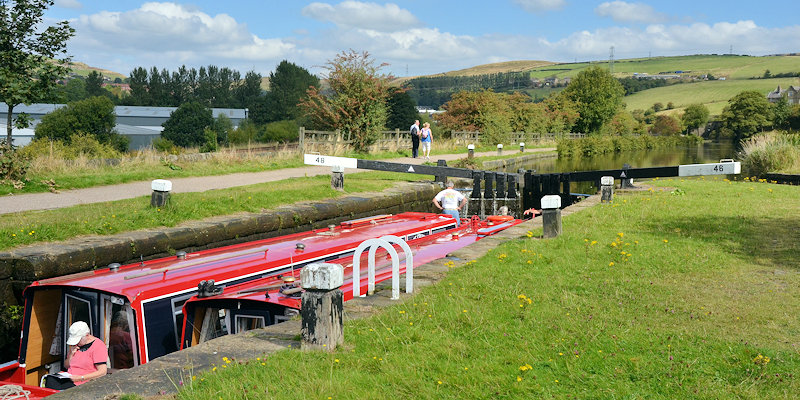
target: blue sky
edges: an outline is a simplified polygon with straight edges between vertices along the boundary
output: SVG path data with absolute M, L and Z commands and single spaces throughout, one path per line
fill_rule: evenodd
M 377 62 L 389 64 L 382 71 L 399 77 L 445 72 L 488 63 L 518 60 L 539 60 L 566 62 L 608 59 L 611 45 L 616 59 L 706 53 L 759 55 L 800 52 L 800 3 L 796 0 L 746 1 L 648 1 L 504 0 L 484 1 L 462 0 L 412 0 L 391 2 L 274 0 L 202 0 L 166 2 L 78 0 L 55 0 L 55 5 L 45 14 L 49 22 L 67 19 L 78 32 L 67 47 L 74 60 L 125 74 L 137 66 L 175 69 L 181 65 L 198 67 L 211 64 L 267 74 L 284 58 L 319 74 L 324 63 L 346 49 L 369 52 Z

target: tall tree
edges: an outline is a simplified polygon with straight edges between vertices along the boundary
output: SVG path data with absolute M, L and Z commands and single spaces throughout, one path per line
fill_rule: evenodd
M 96 96 L 103 96 L 107 94 L 107 91 L 102 87 L 103 81 L 103 75 L 96 71 L 92 71 L 87 77 L 85 81 L 86 91 L 87 95 L 91 97 Z
M 390 96 L 388 100 L 389 112 L 387 123 L 387 128 L 392 129 L 400 128 L 401 130 L 405 130 L 412 124 L 414 120 L 419 119 L 419 113 L 413 100 L 410 96 L 407 91 L 399 88 L 393 88 Z
M 681 118 L 681 120 L 688 133 L 705 125 L 708 121 L 710 112 L 706 106 L 702 104 L 692 104 L 687 106 Z
M 57 80 L 68 73 L 69 67 L 65 64 L 70 60 L 66 55 L 66 42 L 75 33 L 66 20 L 39 31 L 42 25 L 44 12 L 54 4 L 54 0 L 13 0 L 0 2 L 0 100 L 8 105 L 7 126 L 7 142 L 12 143 L 12 126 L 16 123 L 12 119 L 14 107 L 20 104 L 30 104 L 47 95 L 56 84 Z M 23 127 L 25 121 L 19 119 L 17 125 Z M 54 59 L 60 56 L 66 56 L 56 63 Z
M 198 102 L 189 102 L 183 104 L 170 114 L 170 118 L 161 125 L 165 128 L 161 134 L 163 138 L 170 140 L 176 145 L 185 147 L 202 145 L 206 140 L 204 134 L 204 130 L 213 126 L 214 122 L 212 111 Z
M 316 125 L 323 129 L 340 129 L 353 138 L 355 151 L 367 151 L 385 125 L 387 116 L 386 99 L 389 93 L 389 77 L 379 73 L 384 64 L 376 65 L 367 52 L 358 53 L 352 49 L 339 54 L 326 64 L 328 82 L 331 90 L 330 95 L 326 95 L 318 88 L 313 86 L 308 89 L 308 98 L 301 102 L 301 107 L 306 111 Z
M 740 140 L 751 136 L 759 131 L 763 130 L 772 121 L 770 106 L 765 96 L 757 91 L 743 91 L 738 94 L 729 100 L 728 106 L 726 106 L 721 115 L 722 127 L 723 132 L 733 135 L 735 139 Z
M 261 75 L 253 71 L 250 71 L 245 74 L 245 79 L 235 83 L 234 92 L 235 106 L 238 107 L 249 109 L 254 106 L 254 103 L 262 96 L 261 82 L 262 78 Z
M 619 109 L 623 108 L 624 89 L 618 80 L 614 78 L 608 70 L 595 65 L 579 73 L 560 94 L 576 102 L 580 116 L 574 127 L 574 131 L 590 133 L 599 131 L 603 124 L 612 119 Z
M 298 103 L 305 98 L 310 87 L 320 88 L 320 84 L 319 79 L 307 70 L 290 62 L 284 60 L 279 63 L 274 72 L 271 72 L 269 78 L 270 88 L 265 101 L 268 104 L 265 122 L 272 122 L 276 121 L 297 119 L 299 115 Z

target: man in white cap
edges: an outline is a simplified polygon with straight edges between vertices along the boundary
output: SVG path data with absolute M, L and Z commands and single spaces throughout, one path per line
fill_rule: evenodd
M 443 211 L 443 213 L 453 216 L 456 220 L 457 227 L 460 223 L 460 217 L 459 212 L 466 204 L 467 200 L 464 195 L 454 189 L 454 181 L 447 181 L 447 188 L 441 191 L 434 197 L 433 202 L 436 207 Z
M 45 379 L 46 387 L 58 390 L 70 388 L 96 378 L 106 375 L 108 356 L 106 347 L 103 341 L 91 335 L 88 325 L 82 321 L 77 321 L 70 326 L 66 343 L 69 348 L 64 362 L 64 366 L 69 374 L 50 375 Z

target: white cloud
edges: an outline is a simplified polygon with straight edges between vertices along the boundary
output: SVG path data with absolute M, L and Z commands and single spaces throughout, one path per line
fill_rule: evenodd
M 302 14 L 320 21 L 332 22 L 339 26 L 375 30 L 373 31 L 390 32 L 404 30 L 420 24 L 419 20 L 408 11 L 390 3 L 383 5 L 354 1 L 345 1 L 337 5 L 315 2 L 303 8 Z
M 199 65 L 214 63 L 232 67 L 257 61 L 277 62 L 293 50 L 294 45 L 281 39 L 269 38 L 260 38 L 250 32 L 246 24 L 239 23 L 228 14 L 209 15 L 193 7 L 174 3 L 151 3 L 143 3 L 138 9 L 122 12 L 103 11 L 95 14 L 80 16 L 73 24 L 77 34 L 69 45 L 77 47 L 78 53 L 84 51 L 97 54 L 112 54 L 116 57 L 126 56 L 137 61 L 133 66 L 146 66 L 151 63 L 174 69 L 178 65 L 163 65 L 167 61 Z
M 525 10 L 530 12 L 537 13 L 549 11 L 559 10 L 566 5 L 566 0 L 514 0 L 515 3 L 521 6 Z
M 666 21 L 667 15 L 655 11 L 652 6 L 642 3 L 630 3 L 623 1 L 613 1 L 611 2 L 605 2 L 596 7 L 594 11 L 598 15 L 602 17 L 611 17 L 614 21 L 621 22 L 656 23 Z
M 81 3 L 77 0 L 56 0 L 54 4 L 57 7 L 65 8 L 70 9 L 80 9 L 83 7 Z

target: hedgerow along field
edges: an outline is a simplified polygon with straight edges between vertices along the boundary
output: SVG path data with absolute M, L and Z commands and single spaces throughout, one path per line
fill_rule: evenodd
M 474 399 L 583 398 L 643 398 L 772 399 L 795 398 L 800 386 L 796 373 L 800 368 L 800 327 L 798 299 L 800 295 L 800 208 L 798 187 L 715 179 L 656 180 L 654 190 L 617 195 L 613 204 L 600 205 L 564 218 L 562 236 L 549 240 L 536 239 L 541 232 L 530 232 L 531 237 L 507 242 L 480 259 L 446 263 L 452 269 L 442 281 L 368 319 L 345 323 L 345 345 L 333 352 L 285 351 L 251 360 L 234 360 L 221 353 L 213 371 L 197 374 L 189 364 L 178 399 L 310 398 L 325 399 L 385 398 L 388 394 L 400 398 Z

